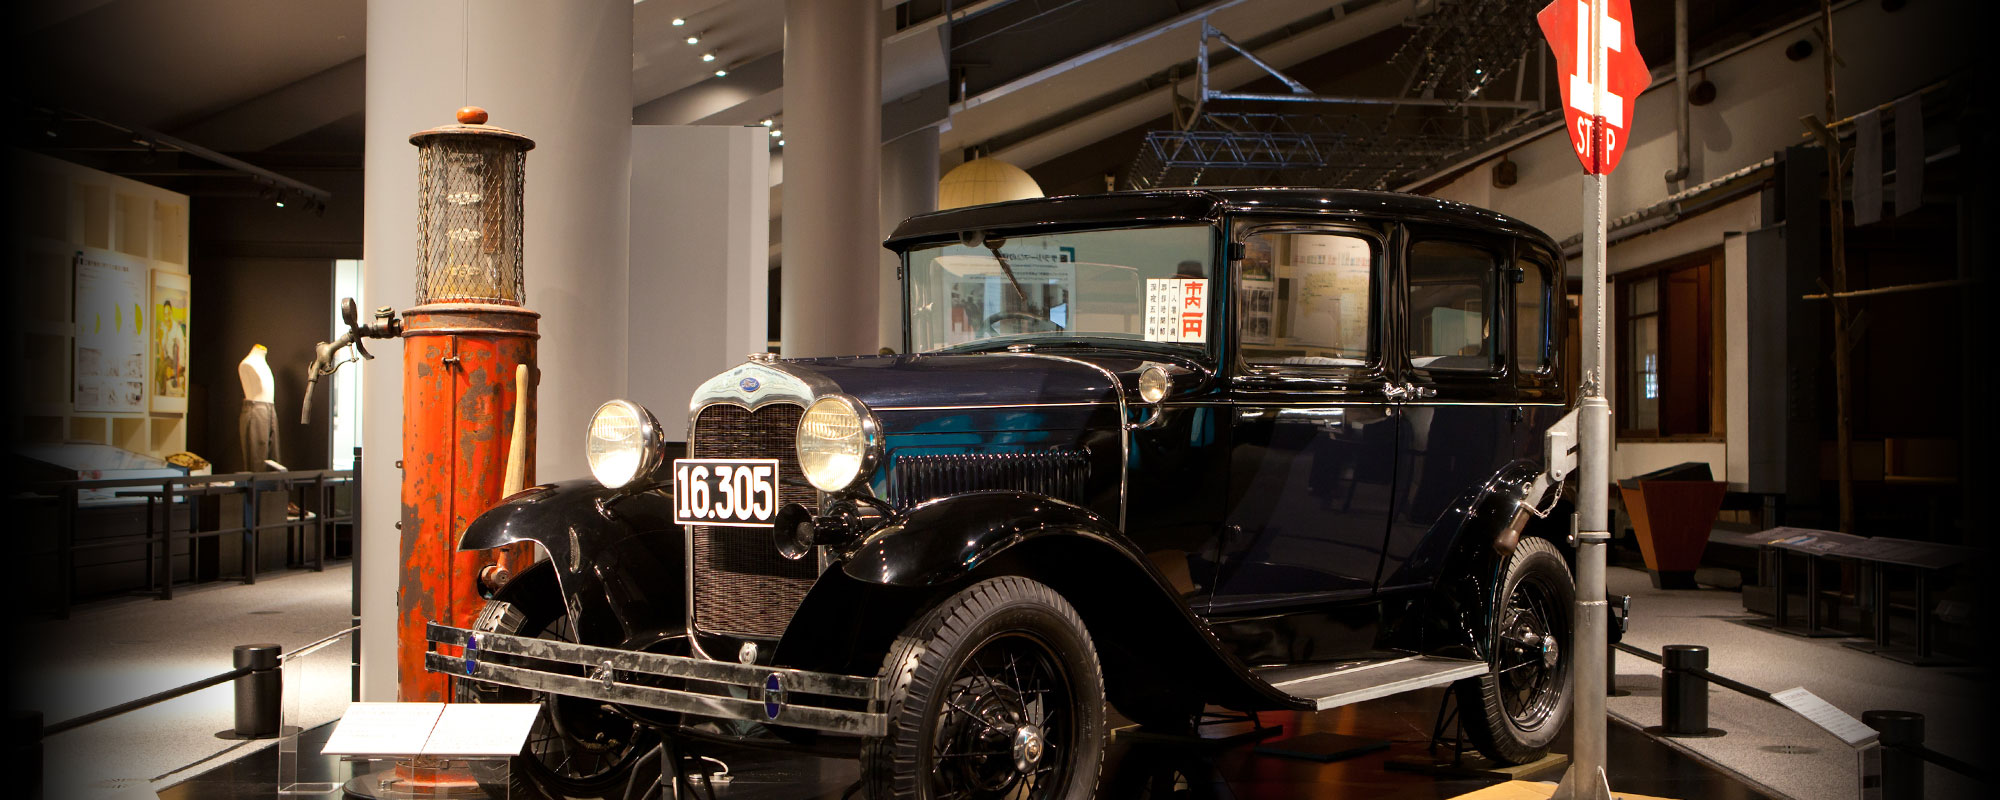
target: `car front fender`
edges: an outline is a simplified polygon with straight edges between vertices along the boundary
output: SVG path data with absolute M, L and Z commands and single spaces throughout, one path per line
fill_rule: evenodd
M 523 542 L 535 542 L 553 570 L 581 644 L 643 648 L 659 640 L 685 631 L 685 553 L 681 529 L 673 523 L 672 499 L 653 492 L 628 493 L 607 489 L 593 480 L 583 479 L 535 486 L 509 497 L 469 523 L 458 544 L 459 551 L 483 550 Z
M 969 493 L 919 505 L 866 536 L 846 554 L 839 569 L 823 574 L 779 644 L 779 662 L 816 669 L 873 670 L 898 632 L 945 596 L 977 581 L 1008 574 L 1025 576 L 1052 587 L 1077 609 L 1104 660 L 1109 699 L 1130 717 L 1194 697 L 1240 709 L 1300 708 L 1297 702 L 1258 678 L 1230 654 L 1142 554 L 1109 521 L 1084 508 L 1035 494 L 998 491 Z M 1157 670 L 1159 664 L 1177 664 L 1174 670 Z

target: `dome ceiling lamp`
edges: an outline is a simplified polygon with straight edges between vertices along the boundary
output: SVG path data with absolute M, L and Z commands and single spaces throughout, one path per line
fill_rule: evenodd
M 1024 170 L 1012 164 L 987 155 L 981 155 L 954 168 L 939 181 L 937 209 L 941 210 L 1008 201 L 1044 197 L 1044 192 L 1035 180 Z

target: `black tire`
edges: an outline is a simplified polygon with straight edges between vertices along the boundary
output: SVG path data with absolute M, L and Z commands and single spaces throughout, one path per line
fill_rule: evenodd
M 888 736 L 868 740 L 862 752 L 862 780 L 870 797 L 927 800 L 946 797 L 1082 800 L 1093 797 L 1102 765 L 1106 713 L 1100 663 L 1087 630 L 1072 606 L 1047 585 L 1010 575 L 981 582 L 955 594 L 909 626 L 892 645 L 880 673 L 887 685 Z M 1019 767 L 1017 758 L 1038 750 Z
M 1523 537 L 1506 564 L 1496 609 L 1491 670 L 1487 675 L 1457 683 L 1460 712 L 1467 736 L 1481 753 L 1504 764 L 1523 764 L 1543 758 L 1567 719 L 1571 703 L 1571 623 L 1575 603 L 1573 578 L 1562 555 L 1553 544 L 1540 538 Z
M 543 706 L 522 753 L 514 758 L 508 773 L 508 796 L 516 798 L 608 798 L 621 796 L 633 775 L 634 766 L 658 743 L 654 732 L 628 719 L 603 710 L 598 702 L 460 679 L 453 682 L 456 702 L 539 703 Z M 551 569 L 545 563 L 531 567 L 503 586 L 490 603 L 510 602 L 523 616 L 515 629 L 496 631 L 524 637 L 569 641 L 576 640 Z

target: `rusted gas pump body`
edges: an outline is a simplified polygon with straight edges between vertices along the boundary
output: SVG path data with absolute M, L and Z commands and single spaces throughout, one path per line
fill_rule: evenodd
M 531 139 L 487 124 L 484 110 L 460 110 L 459 123 L 411 135 L 420 152 L 419 251 L 416 306 L 405 310 L 402 320 L 404 403 L 398 645 L 399 700 L 415 702 L 450 701 L 449 677 L 424 670 L 427 621 L 463 627 L 472 624 L 499 576 L 518 574 L 534 557 L 526 545 L 474 553 L 459 553 L 456 543 L 469 522 L 501 500 L 517 404 L 526 402 L 524 474 L 533 474 L 534 393 L 516 385 L 517 366 L 526 365 L 529 385 L 537 378 L 538 314 L 522 307 L 522 174 Z

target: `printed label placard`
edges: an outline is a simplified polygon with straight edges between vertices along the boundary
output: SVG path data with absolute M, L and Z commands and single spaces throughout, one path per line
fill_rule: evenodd
M 1208 280 L 1196 278 L 1154 278 L 1147 280 L 1144 332 L 1144 339 L 1148 341 L 1198 343 L 1205 343 L 1207 330 Z

